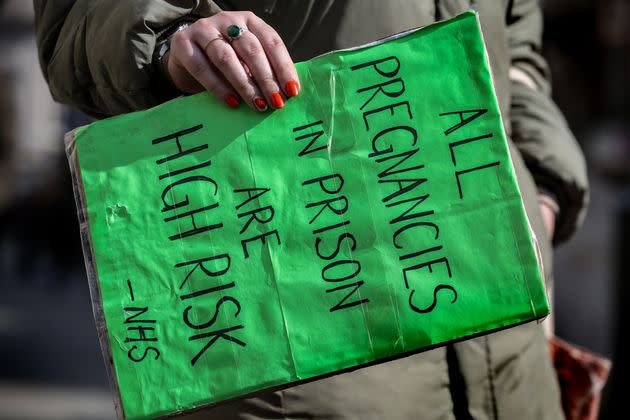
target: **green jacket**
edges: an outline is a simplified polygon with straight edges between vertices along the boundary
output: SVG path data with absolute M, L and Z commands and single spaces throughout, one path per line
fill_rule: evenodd
M 92 115 L 103 117 L 151 107 L 174 96 L 173 88 L 155 71 L 152 61 L 155 44 L 178 22 L 211 15 L 222 10 L 251 10 L 275 27 L 288 45 L 295 60 L 303 60 L 327 51 L 361 44 L 408 29 L 451 17 L 472 7 L 479 12 L 493 71 L 494 80 L 526 209 L 540 243 L 547 277 L 551 270 L 551 252 L 536 204 L 537 188 L 554 194 L 560 209 L 554 240 L 564 241 L 574 232 L 585 212 L 588 186 L 583 156 L 560 112 L 550 98 L 549 70 L 540 52 L 542 24 L 541 12 L 535 0 L 235 0 L 228 1 L 180 0 L 35 0 L 37 39 L 42 68 L 54 99 L 75 106 Z M 370 418 L 562 418 L 557 382 L 547 354 L 545 339 L 540 325 L 529 324 L 503 332 L 470 340 L 392 362 L 227 405 L 211 413 L 218 418 L 271 418 L 335 417 Z

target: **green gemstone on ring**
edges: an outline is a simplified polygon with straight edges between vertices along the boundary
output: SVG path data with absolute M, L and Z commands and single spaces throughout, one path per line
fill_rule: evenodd
M 242 33 L 243 32 L 241 28 L 239 26 L 235 25 L 230 25 L 227 29 L 227 34 L 229 37 L 234 39 L 239 37 Z

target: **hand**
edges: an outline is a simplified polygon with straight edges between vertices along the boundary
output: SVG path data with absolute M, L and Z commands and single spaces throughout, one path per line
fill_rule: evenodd
M 555 228 L 556 216 L 556 212 L 554 208 L 543 200 L 539 200 L 538 203 L 546 233 L 547 233 L 549 240 L 553 239 Z
M 283 41 L 274 29 L 251 12 L 221 12 L 211 17 L 201 19 L 177 33 L 173 37 L 168 55 L 165 59 L 165 69 L 175 86 L 181 91 L 188 93 L 194 93 L 207 90 L 231 107 L 238 107 L 241 100 L 257 111 L 265 111 L 269 104 L 276 109 L 284 107 L 285 98 L 296 96 L 300 89 L 296 68 Z M 241 36 L 232 40 L 227 36 L 227 30 L 232 24 L 244 29 Z

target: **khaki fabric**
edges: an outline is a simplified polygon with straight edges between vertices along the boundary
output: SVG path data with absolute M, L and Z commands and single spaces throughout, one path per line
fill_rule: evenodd
M 183 418 L 188 419 L 259 419 L 263 418 L 296 419 L 315 418 L 338 419 L 411 419 L 416 418 L 439 419 L 453 419 L 453 405 L 450 394 L 446 350 L 442 348 L 436 350 L 383 364 L 362 369 L 341 375 L 242 401 L 238 401 L 212 409 L 204 410 Z

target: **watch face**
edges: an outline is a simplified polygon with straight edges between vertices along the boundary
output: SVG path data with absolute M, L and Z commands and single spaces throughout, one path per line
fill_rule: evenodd
M 166 53 L 169 49 L 169 44 L 170 43 L 166 42 L 161 45 L 161 46 L 158 54 L 161 59 Z

